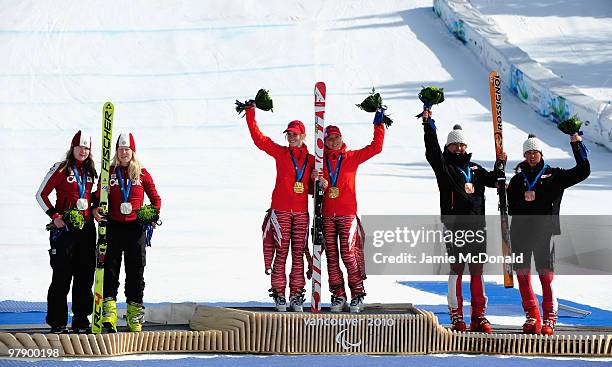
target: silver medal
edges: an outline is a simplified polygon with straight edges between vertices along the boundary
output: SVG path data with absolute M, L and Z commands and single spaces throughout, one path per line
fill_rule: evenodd
M 86 198 L 79 198 L 76 203 L 76 205 L 77 209 L 81 211 L 89 209 L 88 208 L 88 202 Z
M 132 204 L 129 202 L 125 202 L 120 204 L 120 210 L 121 214 L 128 215 L 132 213 Z

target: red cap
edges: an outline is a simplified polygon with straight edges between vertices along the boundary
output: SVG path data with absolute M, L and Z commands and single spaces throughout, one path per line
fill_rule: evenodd
M 342 135 L 339 128 L 338 127 L 333 125 L 330 125 L 325 128 L 324 137 L 325 138 L 326 138 L 330 135 L 334 134 L 339 136 L 341 137 Z
M 293 120 L 288 124 L 287 128 L 284 132 L 284 133 L 288 132 L 292 132 L 298 134 L 305 134 L 305 127 L 303 123 L 301 121 L 297 120 Z
M 79 130 L 74 136 L 71 142 L 71 148 L 73 148 L 76 146 L 83 146 L 88 148 L 91 149 L 91 136 Z
M 120 134 L 116 144 L 116 148 L 121 147 L 128 147 L 134 152 L 136 152 L 135 142 L 132 133 L 124 133 Z

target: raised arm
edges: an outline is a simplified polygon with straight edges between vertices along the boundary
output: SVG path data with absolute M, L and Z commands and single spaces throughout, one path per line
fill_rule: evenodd
M 572 186 L 586 179 L 590 174 L 590 163 L 587 155 L 588 151 L 581 138 L 578 134 L 574 134 L 571 138 L 571 145 L 574 157 L 576 162 L 576 166 L 570 169 L 560 169 L 557 173 L 557 177 L 560 186 L 564 189 Z
M 373 140 L 370 144 L 358 150 L 354 151 L 355 157 L 357 158 L 358 164 L 360 164 L 366 161 L 382 151 L 385 133 L 384 126 L 381 124 L 374 126 Z
M 274 142 L 268 137 L 263 134 L 260 130 L 255 119 L 255 107 L 250 107 L 245 110 L 245 114 L 250 134 L 256 146 L 261 150 L 274 157 L 278 156 L 283 152 L 284 148 L 280 145 Z
M 426 152 L 425 153 L 426 159 L 437 175 L 441 173 L 444 169 L 443 164 L 444 161 L 441 149 L 438 141 L 435 124 L 435 120 L 432 119 L 430 110 L 425 109 L 422 116 L 424 133 L 424 140 Z

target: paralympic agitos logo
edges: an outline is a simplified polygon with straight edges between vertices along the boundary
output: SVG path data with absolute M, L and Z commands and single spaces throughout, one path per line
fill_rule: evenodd
M 344 350 L 348 350 L 355 347 L 359 347 L 362 343 L 361 339 L 359 342 L 353 343 L 349 342 L 346 338 L 346 333 L 349 329 L 344 329 L 336 334 L 335 341 L 336 343 L 341 345 L 341 346 Z
M 336 330 L 341 329 L 335 334 L 334 342 L 340 345 L 343 350 L 347 350 L 360 347 L 362 344 L 361 335 L 369 334 L 376 331 L 367 331 L 363 328 L 374 328 L 379 330 L 382 328 L 391 328 L 395 326 L 395 322 L 394 318 L 373 316 L 348 318 L 323 316 L 324 317 L 308 317 L 303 319 L 305 325 L 311 327 L 319 327 L 324 329 L 320 332 L 324 335 L 328 335 L 326 329 L 331 328 Z

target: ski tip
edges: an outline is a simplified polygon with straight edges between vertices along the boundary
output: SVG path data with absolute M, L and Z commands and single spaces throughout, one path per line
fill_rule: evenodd
M 326 86 L 324 82 L 317 82 L 315 85 L 315 89 L 319 90 L 321 93 L 325 93 L 326 89 Z
M 114 108 L 114 106 L 112 102 L 108 101 L 104 103 L 104 109 L 110 109 Z

